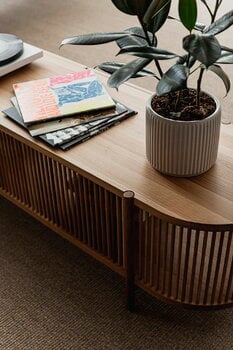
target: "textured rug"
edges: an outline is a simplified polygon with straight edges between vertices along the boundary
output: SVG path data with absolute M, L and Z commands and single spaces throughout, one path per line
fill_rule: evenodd
M 228 309 L 216 311 L 194 311 L 163 303 L 141 291 L 137 289 L 136 298 L 136 309 L 134 313 L 127 311 L 124 305 L 124 280 L 113 272 L 82 252 L 13 205 L 4 199 L 0 198 L 0 334 L 0 350 L 7 350 L 106 350 L 124 350 L 128 349 L 143 350 L 193 349 L 212 350 L 219 349 L 228 350 L 232 349 L 233 341 L 233 309 Z

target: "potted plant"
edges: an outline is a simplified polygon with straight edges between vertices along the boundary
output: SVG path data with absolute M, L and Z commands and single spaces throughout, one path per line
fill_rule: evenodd
M 153 167 L 163 173 L 178 176 L 192 176 L 200 174 L 208 170 L 215 163 L 217 156 L 221 117 L 220 103 L 217 99 L 201 89 L 203 77 L 206 70 L 213 72 L 223 81 L 227 94 L 230 89 L 230 81 L 220 64 L 233 64 L 233 49 L 221 45 L 216 37 L 220 33 L 228 29 L 233 23 L 233 10 L 218 18 L 217 16 L 222 0 L 216 0 L 212 9 L 206 0 L 200 0 L 206 8 L 210 16 L 210 25 L 205 25 L 197 22 L 197 0 L 178 0 L 179 22 L 188 30 L 187 34 L 182 40 L 183 54 L 178 54 L 158 47 L 157 32 L 170 20 L 177 20 L 169 15 L 172 0 L 110 0 L 121 11 L 129 15 L 137 16 L 140 26 L 127 29 L 121 32 L 97 33 L 86 34 L 64 39 L 60 45 L 96 45 L 115 41 L 119 49 L 118 54 L 126 54 L 136 56 L 133 60 L 127 63 L 107 62 L 102 63 L 97 67 L 111 74 L 107 82 L 110 87 L 117 88 L 123 83 L 132 78 L 151 75 L 157 80 L 156 91 L 149 100 L 146 109 L 146 154 Z M 192 88 L 188 86 L 190 76 L 199 69 L 196 86 Z M 164 60 L 171 60 L 171 67 L 164 72 L 160 63 Z M 152 62 L 155 62 L 155 72 L 144 68 Z

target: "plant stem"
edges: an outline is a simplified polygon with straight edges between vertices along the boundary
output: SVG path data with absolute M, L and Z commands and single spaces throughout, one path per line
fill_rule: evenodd
M 222 0 L 216 0 L 215 5 L 213 12 L 211 10 L 209 6 L 205 0 L 201 0 L 202 2 L 206 7 L 211 17 L 211 24 L 215 21 L 217 13 L 218 10 L 222 2 Z
M 201 68 L 200 70 L 199 77 L 197 81 L 197 91 L 196 100 L 196 104 L 199 108 L 200 104 L 200 100 L 201 84 L 204 71 L 204 68 Z
M 163 75 L 163 72 L 159 63 L 158 60 L 154 59 L 154 61 L 158 70 L 160 77 L 164 76 Z
M 145 27 L 145 26 L 141 18 L 139 16 L 138 19 L 143 30 L 145 34 L 145 36 L 149 46 L 153 46 L 153 44 L 150 39 L 146 28 Z M 154 59 L 155 64 L 161 78 L 163 76 L 163 72 L 159 63 L 158 60 Z
M 175 104 L 175 113 L 177 110 L 177 108 L 181 98 L 181 91 L 180 89 L 177 93 L 177 98 Z
M 217 12 L 222 2 L 222 0 L 216 0 L 215 8 L 212 16 L 212 24 L 214 22 L 217 14 Z
M 212 23 L 213 14 L 210 8 L 206 2 L 205 0 L 202 0 L 203 3 L 206 7 L 211 17 L 211 21 Z

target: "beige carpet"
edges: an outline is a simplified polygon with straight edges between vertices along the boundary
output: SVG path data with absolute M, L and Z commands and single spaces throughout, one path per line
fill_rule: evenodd
M 87 256 L 4 199 L 0 199 L 0 305 L 0 350 L 7 350 L 140 350 L 168 350 L 172 349 L 207 350 L 231 350 L 233 343 L 233 309 L 227 309 L 219 311 L 194 311 L 163 303 L 138 290 L 136 296 L 136 313 L 129 313 L 124 306 L 124 282 L 120 277 L 91 258 Z

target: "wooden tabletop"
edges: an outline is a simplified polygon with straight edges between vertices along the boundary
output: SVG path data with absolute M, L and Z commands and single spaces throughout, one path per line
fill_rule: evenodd
M 107 88 L 112 97 L 136 110 L 138 114 L 103 133 L 65 152 L 51 148 L 33 138 L 24 130 L 1 114 L 0 119 L 1 129 L 17 138 L 22 140 L 49 155 L 57 159 L 62 158 L 64 162 L 83 173 L 95 178 L 97 182 L 120 192 L 127 190 L 134 190 L 136 203 L 146 209 L 151 208 L 164 214 L 187 221 L 211 224 L 226 224 L 233 223 L 233 124 L 222 125 L 220 145 L 217 162 L 207 173 L 193 178 L 176 178 L 162 175 L 152 168 L 145 155 L 145 107 L 151 92 L 142 89 L 131 84 L 125 84 L 120 87 L 118 92 L 112 89 Z M 0 102 L 1 110 L 10 107 L 10 99 L 13 95 L 12 88 L 13 83 L 48 77 L 80 70 L 84 67 L 79 64 L 48 52 L 44 52 L 44 57 L 32 64 L 1 78 L 0 87 Z M 100 72 L 99 75 L 106 87 L 106 75 Z

